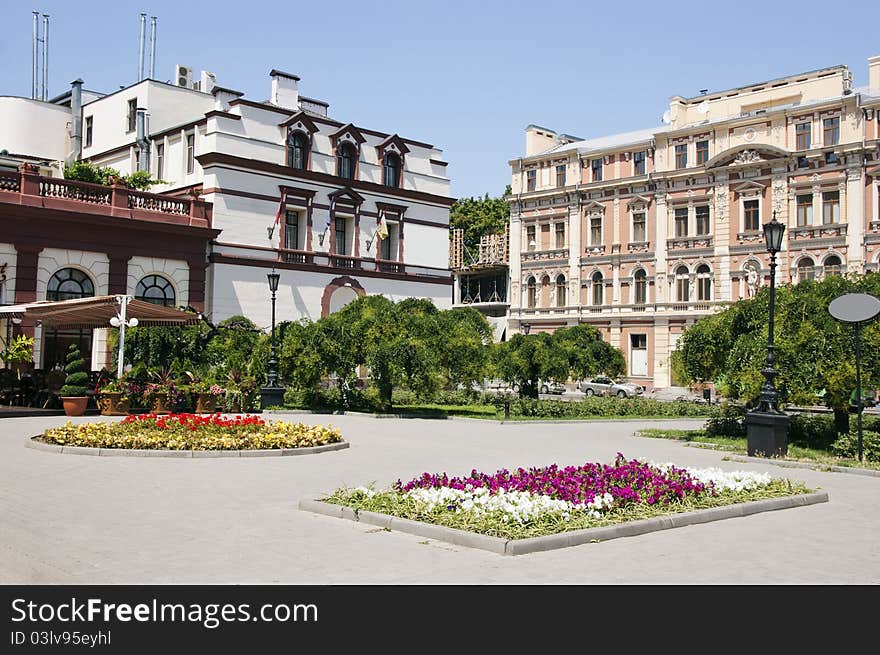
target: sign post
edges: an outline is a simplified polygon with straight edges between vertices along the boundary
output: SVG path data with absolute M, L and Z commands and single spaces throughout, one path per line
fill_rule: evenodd
M 855 336 L 856 374 L 856 397 L 858 453 L 858 459 L 861 463 L 863 457 L 863 444 L 862 421 L 863 402 L 861 384 L 861 350 L 860 337 L 862 324 L 874 319 L 880 312 L 880 299 L 872 295 L 863 293 L 849 293 L 838 297 L 831 301 L 828 308 L 830 314 L 839 321 L 853 324 Z

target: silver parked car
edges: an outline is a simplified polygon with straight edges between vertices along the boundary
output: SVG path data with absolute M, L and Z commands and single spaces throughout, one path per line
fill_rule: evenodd
M 615 396 L 621 398 L 633 397 L 644 393 L 644 387 L 626 382 L 617 382 L 606 376 L 598 376 L 594 378 L 577 382 L 577 388 L 587 396 L 599 395 L 602 396 Z
M 539 381 L 539 392 L 542 394 L 557 394 L 557 395 L 565 393 L 566 389 L 565 385 L 563 383 L 553 380 L 547 380 L 545 381 Z

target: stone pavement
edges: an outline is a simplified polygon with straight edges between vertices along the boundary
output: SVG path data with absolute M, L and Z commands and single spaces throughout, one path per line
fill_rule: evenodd
M 676 442 L 633 437 L 634 430 L 657 423 L 624 421 L 569 424 L 506 424 L 460 420 L 380 419 L 364 416 L 291 415 L 284 418 L 338 425 L 351 443 L 350 449 L 311 456 L 225 459 L 112 458 L 62 455 L 24 448 L 26 438 L 65 421 L 64 417 L 14 418 L 0 420 L 0 584 L 202 583 L 365 584 L 521 583 L 740 584 L 875 584 L 880 582 L 880 478 L 725 461 L 721 452 L 685 447 Z M 828 491 L 831 502 L 517 557 L 507 557 L 298 511 L 298 499 L 317 496 L 340 485 L 385 484 L 429 470 L 456 474 L 481 469 L 612 460 L 618 451 L 628 456 L 702 467 L 761 470 Z M 697 427 L 701 421 L 664 422 L 670 427 Z

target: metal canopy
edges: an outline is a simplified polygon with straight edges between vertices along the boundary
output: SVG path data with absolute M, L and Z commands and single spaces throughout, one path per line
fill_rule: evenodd
M 119 303 L 117 295 L 108 295 L 62 301 L 41 301 L 17 305 L 0 306 L 0 318 L 14 318 L 34 320 L 46 328 L 59 329 L 83 329 L 106 328 L 110 326 L 110 319 L 118 315 Z M 199 324 L 199 315 L 173 308 L 129 298 L 126 311 L 129 318 L 137 318 L 140 326 L 175 326 Z

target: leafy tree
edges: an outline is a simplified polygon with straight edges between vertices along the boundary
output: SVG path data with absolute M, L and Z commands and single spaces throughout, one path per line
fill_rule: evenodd
M 280 348 L 279 367 L 283 378 L 287 380 L 294 388 L 305 390 L 316 388 L 324 372 L 322 356 L 317 345 L 318 329 L 317 324 L 307 319 L 288 323 L 283 331 Z
M 481 236 L 491 233 L 502 232 L 509 221 L 509 207 L 506 198 L 512 190 L 509 184 L 500 198 L 490 198 L 487 192 L 482 198 L 477 197 L 463 198 L 457 200 L 450 209 L 450 229 L 460 228 L 464 230 L 463 237 L 465 247 L 473 249 L 478 246 Z
M 490 347 L 493 341 L 493 331 L 485 316 L 472 307 L 440 311 L 437 315 L 439 334 L 436 344 L 440 357 L 440 366 L 444 380 L 444 386 L 453 388 L 459 386 L 470 389 L 475 382 L 481 382 L 486 376 L 490 360 Z
M 71 343 L 66 358 L 66 362 L 65 371 L 67 374 L 64 384 L 60 390 L 60 395 L 68 397 L 81 397 L 86 395 L 87 390 L 88 376 L 85 365 L 85 361 L 77 345 Z
M 854 329 L 837 321 L 828 313 L 828 306 L 833 299 L 845 293 L 862 292 L 880 296 L 880 272 L 866 275 L 829 276 L 821 281 L 806 281 L 794 286 L 786 285 L 777 289 L 776 297 L 774 343 L 776 386 L 783 403 L 813 404 L 821 399 L 834 410 L 838 429 L 845 430 L 850 396 L 855 386 Z M 769 289 L 764 289 L 753 299 L 741 300 L 720 313 L 702 319 L 684 333 L 679 343 L 683 366 L 691 380 L 714 380 L 723 395 L 751 404 L 757 400 L 764 379 L 761 373 L 766 355 L 769 307 Z M 876 321 L 862 328 L 862 370 L 863 388 L 875 388 L 880 382 L 880 324 Z
M 556 379 L 567 379 L 569 375 L 568 354 L 558 347 L 552 335 L 547 332 L 528 335 L 517 334 L 507 341 L 495 345 L 493 358 L 495 370 L 498 376 L 512 386 L 518 386 L 522 397 L 538 398 L 539 380 Z
M 612 377 L 622 376 L 626 370 L 625 358 L 620 350 L 605 342 L 596 328 L 586 324 L 581 324 L 571 327 L 561 328 L 555 331 L 553 335 L 556 346 L 565 354 L 571 376 L 577 379 L 584 379 L 603 373 Z

